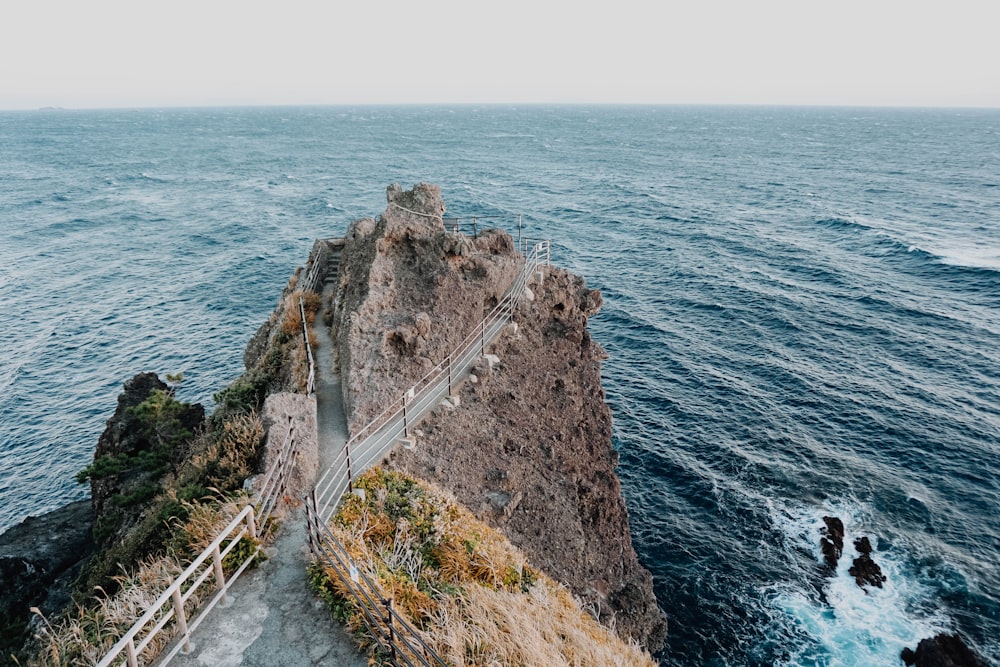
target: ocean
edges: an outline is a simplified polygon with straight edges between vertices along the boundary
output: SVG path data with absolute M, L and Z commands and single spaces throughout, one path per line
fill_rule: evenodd
M 245 108 L 0 112 L 0 529 L 87 495 L 72 476 L 87 463 L 124 381 L 139 371 L 184 373 L 181 398 L 204 402 L 241 372 L 243 346 L 272 310 L 291 271 L 304 262 L 315 237 L 340 235 L 351 220 L 383 211 L 387 184 L 440 184 L 450 215 L 493 217 L 508 227 L 522 213 L 527 235 L 552 239 L 555 262 L 581 275 L 604 294 L 604 310 L 590 322 L 593 336 L 610 352 L 603 373 L 635 545 L 671 625 L 662 665 L 897 666 L 901 649 L 941 630 L 957 631 L 995 665 L 1000 658 L 1000 110 L 713 107 L 462 106 Z M 887 580 L 884 588 L 863 591 L 847 572 L 859 536 L 869 536 Z M 823 515 L 842 517 L 848 533 L 843 557 L 835 573 L 824 572 L 819 541 Z

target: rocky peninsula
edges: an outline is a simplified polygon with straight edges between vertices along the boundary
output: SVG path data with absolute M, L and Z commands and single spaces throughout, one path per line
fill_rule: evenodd
M 536 564 L 583 599 L 597 618 L 654 651 L 663 646 L 667 620 L 656 605 L 650 573 L 638 563 L 629 532 L 628 516 L 615 470 L 618 458 L 611 444 L 611 416 L 600 380 L 600 362 L 607 354 L 587 333 L 587 318 L 597 313 L 602 304 L 600 292 L 587 288 L 582 278 L 550 266 L 534 283 L 514 318 L 517 325 L 497 340 L 455 400 L 438 407 L 416 430 L 413 447 L 395 449 L 390 465 L 448 489 L 480 518 L 501 531 Z M 389 188 L 387 209 L 379 219 L 352 223 L 346 237 L 333 321 L 349 419 L 354 428 L 382 410 L 391 397 L 400 395 L 461 341 L 496 305 L 513 280 L 523 260 L 509 234 L 495 229 L 471 238 L 446 232 L 441 216 L 445 208 L 438 187 L 420 184 L 411 191 Z
M 510 234 L 496 229 L 465 235 L 444 228 L 444 204 L 438 187 L 421 183 L 408 191 L 391 185 L 384 214 L 352 223 L 342 241 L 337 273 L 327 276 L 329 247 L 318 241 L 308 265 L 295 273 L 272 316 L 247 345 L 245 374 L 215 396 L 216 410 L 207 417 L 201 406 L 181 403 L 154 374 L 141 374 L 129 381 L 95 453 L 95 463 L 80 474 L 91 484 L 92 503 L 77 503 L 40 519 L 29 519 L 0 537 L 0 587 L 9 593 L 1 602 L 5 659 L 31 631 L 29 608 L 38 606 L 52 619 L 100 585 L 113 591 L 120 566 L 133 567 L 142 559 L 177 548 L 181 533 L 163 527 L 180 525 L 205 492 L 237 493 L 267 458 L 265 400 L 278 393 L 305 393 L 305 357 L 293 294 L 307 294 L 307 319 L 327 309 L 348 422 L 352 432 L 369 421 L 442 359 L 497 305 L 518 274 L 524 260 Z M 601 295 L 568 271 L 549 267 L 535 275 L 511 326 L 486 351 L 482 361 L 454 396 L 440 405 L 414 429 L 410 443 L 391 454 L 389 465 L 447 488 L 480 519 L 500 530 L 539 567 L 569 588 L 604 625 L 654 651 L 662 647 L 667 621 L 655 602 L 650 573 L 639 564 L 632 543 L 611 440 L 611 416 L 600 381 L 600 363 L 607 355 L 586 331 L 587 320 L 601 308 Z M 58 535 L 65 549 L 49 549 L 41 535 Z M 330 304 L 319 303 L 324 282 L 334 282 Z

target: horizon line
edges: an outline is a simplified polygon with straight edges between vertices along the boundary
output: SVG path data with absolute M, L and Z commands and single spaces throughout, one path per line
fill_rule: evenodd
M 341 108 L 434 107 L 443 108 L 466 107 L 622 107 L 751 108 L 828 109 L 934 110 L 976 110 L 991 111 L 1000 110 L 1000 106 L 969 104 L 882 104 L 848 103 L 788 103 L 742 102 L 621 102 L 612 101 L 592 102 L 517 101 L 495 101 L 467 102 L 365 102 L 247 103 L 187 104 L 91 105 L 74 106 L 48 105 L 29 107 L 0 107 L 0 112 L 79 111 L 112 111 L 224 109 Z

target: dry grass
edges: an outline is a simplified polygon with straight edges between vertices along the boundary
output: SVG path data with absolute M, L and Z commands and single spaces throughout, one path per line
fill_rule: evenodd
M 377 596 L 392 598 L 394 607 L 422 632 L 423 637 L 451 666 L 508 666 L 607 665 L 651 667 L 654 663 L 637 645 L 624 642 L 589 616 L 565 588 L 529 566 L 524 556 L 501 535 L 473 516 L 447 492 L 404 475 L 375 468 L 359 478 L 354 486 L 364 489 L 364 499 L 356 495 L 347 496 L 331 526 L 361 571 L 375 584 Z M 354 630 L 362 630 L 360 615 L 356 609 L 344 613 L 343 604 L 352 598 L 334 572 L 327 572 L 325 596 Z
M 145 561 L 133 570 L 124 572 L 116 578 L 119 588 L 113 595 L 104 595 L 102 590 L 84 606 L 78 606 L 76 611 L 53 625 L 44 619 L 42 631 L 36 636 L 40 651 L 25 664 L 34 667 L 50 666 L 58 667 L 96 664 L 153 604 L 163 591 L 167 589 L 197 555 L 218 536 L 221 531 L 248 502 L 247 496 L 240 496 L 212 502 L 185 503 L 189 510 L 187 522 L 178 527 L 190 544 L 191 557 L 184 557 L 174 553 Z M 171 622 L 141 654 L 141 662 L 148 663 L 172 640 L 175 629 Z M 210 577 L 203 587 L 192 594 L 185 606 L 186 613 L 190 616 L 201 603 L 203 595 L 210 595 L 214 580 Z M 168 601 L 162 611 L 171 607 Z M 205 567 L 212 567 L 210 559 Z

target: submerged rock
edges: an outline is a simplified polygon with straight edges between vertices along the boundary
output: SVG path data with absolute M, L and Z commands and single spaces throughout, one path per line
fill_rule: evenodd
M 881 588 L 886 579 L 879 566 L 872 560 L 871 555 L 873 548 L 868 537 L 864 536 L 855 540 L 854 545 L 856 549 L 861 555 L 853 561 L 849 574 L 854 577 L 857 584 L 863 588 L 866 584 Z
M 821 535 L 820 543 L 825 562 L 831 570 L 836 569 L 839 559 L 842 555 L 845 530 L 842 520 L 836 517 L 824 516 L 823 519 L 826 527 L 820 529 Z
M 920 641 L 915 652 L 909 648 L 904 648 L 900 656 L 906 665 L 914 665 L 918 667 L 988 667 L 987 663 L 956 634 L 941 633 L 932 638 L 927 638 Z

